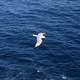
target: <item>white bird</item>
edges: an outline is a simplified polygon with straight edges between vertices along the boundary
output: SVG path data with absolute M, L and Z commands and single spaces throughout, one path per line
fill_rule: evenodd
M 35 47 L 36 47 L 40 46 L 43 41 L 43 38 L 45 38 L 44 34 L 46 33 L 40 33 L 37 35 L 33 34 L 33 36 L 37 38 L 37 43 L 36 41 Z

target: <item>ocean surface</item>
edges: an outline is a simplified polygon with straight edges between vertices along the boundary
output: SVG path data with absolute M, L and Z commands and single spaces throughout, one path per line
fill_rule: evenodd
M 80 80 L 80 0 L 0 0 L 0 80 Z M 36 42 L 36 38 L 32 36 L 34 35 L 32 34 L 37 34 L 41 32 L 45 32 L 46 33 L 46 37 L 40 47 L 34 48 L 34 46 Z

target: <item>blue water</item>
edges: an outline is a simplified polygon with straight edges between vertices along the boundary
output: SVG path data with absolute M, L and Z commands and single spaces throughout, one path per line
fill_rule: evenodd
M 0 80 L 80 80 L 80 0 L 0 0 Z M 34 48 L 35 42 L 36 40 L 37 39 L 32 36 L 33 34 L 37 34 L 40 32 L 45 32 L 46 34 L 46 38 L 41 46 L 37 48 Z

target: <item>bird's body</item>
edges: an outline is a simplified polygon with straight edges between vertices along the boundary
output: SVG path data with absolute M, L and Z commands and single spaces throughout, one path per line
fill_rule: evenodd
M 37 35 L 33 34 L 33 36 L 37 38 L 37 43 L 36 41 L 35 47 L 36 47 L 40 46 L 43 41 L 42 39 L 45 38 L 44 34 L 46 33 L 40 33 Z

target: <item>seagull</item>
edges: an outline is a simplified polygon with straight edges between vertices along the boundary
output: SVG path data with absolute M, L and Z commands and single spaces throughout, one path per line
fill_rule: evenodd
M 43 32 L 39 33 L 38 34 L 38 35 L 33 34 L 33 36 L 37 38 L 37 43 L 36 41 L 35 47 L 37 47 L 41 45 L 43 41 L 43 38 L 45 38 L 44 34 L 46 33 L 41 33 Z

